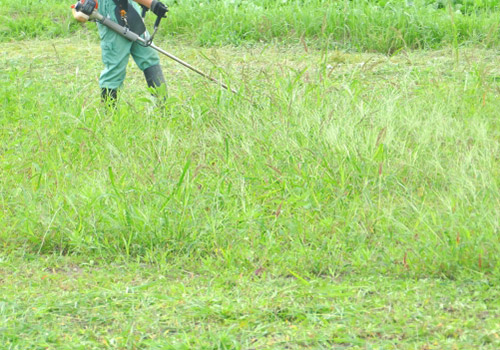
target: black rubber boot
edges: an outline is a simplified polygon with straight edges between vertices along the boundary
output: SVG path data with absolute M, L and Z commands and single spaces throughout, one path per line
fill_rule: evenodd
M 155 65 L 150 67 L 149 67 L 143 71 L 148 87 L 152 88 L 156 88 L 166 83 L 165 82 L 165 81 L 162 70 L 160 65 Z
M 116 104 L 117 96 L 117 90 L 115 89 L 101 88 L 101 100 L 102 102 L 113 106 Z

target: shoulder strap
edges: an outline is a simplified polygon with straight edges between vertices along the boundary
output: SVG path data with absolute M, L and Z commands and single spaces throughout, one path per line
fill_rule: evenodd
M 129 0 L 113 0 L 116 6 L 115 10 L 115 14 L 117 21 L 117 23 L 128 28 L 133 32 L 139 35 L 141 35 L 146 32 L 146 28 L 143 19 L 135 9 L 133 6 L 129 6 Z M 122 16 L 122 11 L 126 11 L 126 21 Z
M 128 0 L 113 0 L 113 1 L 117 7 L 121 7 L 119 8 L 127 11 L 128 9 Z

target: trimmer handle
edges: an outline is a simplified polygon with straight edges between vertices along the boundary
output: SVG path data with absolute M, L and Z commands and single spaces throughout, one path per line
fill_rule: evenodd
M 158 15 L 154 24 L 154 29 L 152 34 L 149 38 L 146 43 L 146 46 L 150 46 L 152 43 L 155 36 L 157 32 L 161 21 L 163 17 L 159 16 Z
M 158 28 L 163 17 L 157 16 L 154 26 L 155 31 Z

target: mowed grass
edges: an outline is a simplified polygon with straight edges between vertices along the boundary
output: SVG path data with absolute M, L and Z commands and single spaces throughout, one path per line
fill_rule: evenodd
M 99 46 L 83 32 L 75 38 L 4 43 L 0 58 L 0 230 L 1 264 L 0 339 L 11 348 L 204 348 L 208 349 L 319 348 L 498 349 L 499 342 L 497 293 L 499 238 L 498 146 L 499 126 L 498 58 L 494 50 L 472 48 L 406 52 L 391 56 L 313 49 L 307 46 L 235 48 L 198 48 L 165 41 L 156 43 L 240 90 L 232 95 L 168 60 L 161 58 L 170 87 L 163 107 L 146 90 L 142 75 L 132 63 L 116 111 L 100 105 L 97 78 L 101 67 Z
M 195 272 L 165 266 L 161 268 L 136 263 L 118 264 L 100 264 L 86 259 L 49 257 L 26 257 L 22 259 L 3 259 L 0 263 L 0 340 L 4 349 L 465 349 L 497 349 L 500 344 L 498 324 L 499 310 L 499 289 L 495 287 L 496 281 L 481 277 L 459 281 L 432 279 L 396 279 L 385 276 L 351 276 L 317 279 L 306 282 L 292 277 L 262 275 L 231 269 L 216 271 L 201 267 Z

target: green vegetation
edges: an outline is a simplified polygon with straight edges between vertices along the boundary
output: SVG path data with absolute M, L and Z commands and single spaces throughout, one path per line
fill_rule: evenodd
M 497 349 L 499 345 L 498 322 L 500 293 L 494 282 L 479 278 L 459 282 L 442 280 L 406 280 L 375 276 L 362 278 L 349 276 L 332 279 L 317 279 L 308 283 L 285 277 L 272 278 L 229 269 L 216 273 L 210 269 L 201 269 L 195 275 L 173 267 L 159 269 L 133 263 L 97 266 L 85 262 L 51 257 L 34 259 L 26 267 L 26 259 L 4 262 L 0 267 L 0 340 L 4 348 L 13 349 L 335 349 Z
M 161 27 L 162 36 L 206 46 L 221 45 L 253 45 L 263 43 L 295 44 L 302 40 L 315 47 L 326 46 L 360 51 L 365 50 L 390 53 L 404 49 L 420 49 L 435 48 L 449 44 L 477 44 L 498 47 L 500 7 L 496 1 L 400 0 L 395 1 L 385 0 L 374 1 L 350 0 L 333 1 L 329 0 L 252 0 L 210 1 L 187 0 L 183 1 L 170 1 L 171 12 L 168 21 Z M 68 3 L 55 0 L 36 1 L 22 0 L 7 4 L 7 0 L 0 0 L 0 42 L 30 38 L 65 37 L 73 35 L 80 26 L 72 21 Z
M 455 55 L 433 57 L 421 52 L 392 59 L 379 55 L 306 52 L 301 48 L 284 52 L 267 49 L 198 51 L 209 59 L 204 61 L 193 48 L 182 55 L 209 71 L 213 60 L 225 71 L 221 77 L 242 89 L 242 96 L 231 96 L 185 72 L 182 67 L 168 63 L 172 85 L 165 112 L 152 109 L 139 71 L 130 77 L 118 110 L 111 113 L 100 106 L 94 81 L 100 66 L 98 45 L 91 44 L 77 48 L 73 41 L 66 41 L 35 47 L 32 42 L 27 62 L 24 44 L 9 44 L 2 89 L 3 188 L 8 190 L 1 199 L 4 212 L 0 237 L 9 247 L 22 246 L 33 252 L 111 256 L 139 256 L 153 262 L 180 258 L 215 259 L 230 265 L 269 266 L 281 274 L 290 270 L 312 275 L 362 271 L 454 276 L 464 269 L 487 271 L 496 270 L 498 245 L 497 111 L 499 107 L 495 81 L 487 72 L 494 69 L 484 52 L 465 51 L 454 69 Z
M 500 344 L 498 289 L 500 246 L 499 74 L 497 53 L 499 8 L 495 2 L 439 1 L 184 1 L 171 4 L 171 15 L 156 43 L 241 91 L 232 95 L 162 56 L 169 87 L 167 99 L 161 104 L 147 91 L 141 72 L 131 64 L 116 110 L 100 104 L 97 77 L 102 66 L 99 45 L 93 23 L 82 28 L 72 23 L 67 4 L 49 1 L 0 2 L 0 192 L 0 342 L 8 349 L 142 349 L 153 348 L 178 349 L 498 349 Z

